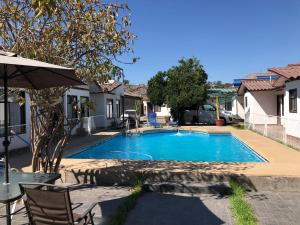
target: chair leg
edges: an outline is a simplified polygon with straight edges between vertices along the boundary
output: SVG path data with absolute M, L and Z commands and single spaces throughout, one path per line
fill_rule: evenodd
M 94 225 L 93 216 L 94 215 L 90 212 L 89 211 L 90 221 L 91 219 L 91 224 Z

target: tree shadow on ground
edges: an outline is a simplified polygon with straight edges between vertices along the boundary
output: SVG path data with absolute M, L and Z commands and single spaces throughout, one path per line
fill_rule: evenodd
M 80 165 L 67 167 L 64 168 L 67 181 L 69 178 L 72 182 L 93 184 L 100 185 L 124 185 L 126 186 L 134 184 L 137 179 L 141 179 L 150 183 L 159 182 L 181 182 L 184 186 L 184 182 L 227 182 L 232 176 L 237 177 L 244 185 L 245 183 L 247 189 L 256 191 L 255 187 L 249 178 L 243 175 L 234 175 L 228 172 L 230 170 L 235 170 L 242 171 L 251 168 L 253 165 L 242 163 L 201 163 L 165 161 L 135 161 L 127 160 L 129 161 L 121 160 L 94 160 L 86 162 L 81 162 Z
M 119 130 L 97 130 L 94 134 L 90 135 L 80 136 L 76 135 L 72 136 L 70 141 L 67 145 L 65 149 L 64 154 L 71 154 L 79 148 L 83 148 L 87 146 L 95 144 L 110 138 L 117 132 L 121 131 Z M 24 166 L 25 167 L 29 167 L 31 165 L 32 161 L 32 153 L 30 149 L 30 147 L 26 147 L 14 150 L 13 150 L 9 152 L 9 163 L 11 168 L 15 168 L 21 171 L 23 171 Z M 4 153 L 1 154 L 4 156 Z

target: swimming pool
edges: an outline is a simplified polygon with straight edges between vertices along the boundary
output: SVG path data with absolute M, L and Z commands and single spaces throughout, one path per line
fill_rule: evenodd
M 129 136 L 119 135 L 100 144 L 89 147 L 78 153 L 70 156 L 67 158 L 84 159 L 112 159 L 135 160 L 166 160 L 202 162 L 264 162 L 265 160 L 236 138 L 229 134 L 216 134 L 218 135 L 194 132 L 179 131 L 181 132 L 160 132 Z

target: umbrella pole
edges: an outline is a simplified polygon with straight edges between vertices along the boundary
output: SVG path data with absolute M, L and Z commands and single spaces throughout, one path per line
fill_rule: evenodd
M 8 84 L 7 71 L 7 67 L 5 64 L 4 79 L 4 134 L 5 138 L 3 142 L 3 145 L 5 149 L 5 183 L 7 184 L 9 183 L 9 179 L 8 170 L 9 170 L 8 165 L 8 147 L 10 143 L 8 138 L 9 134 L 8 119 Z
M 8 185 L 9 183 L 9 176 L 8 169 L 9 171 L 8 160 L 8 148 L 10 143 L 8 138 L 9 134 L 8 119 L 8 84 L 7 71 L 7 67 L 8 66 L 4 65 L 5 69 L 4 74 L 4 115 L 4 134 L 5 138 L 3 142 L 3 145 L 5 149 L 5 180 L 4 184 Z M 9 225 L 11 224 L 11 220 L 10 203 L 6 203 L 6 215 L 7 225 Z

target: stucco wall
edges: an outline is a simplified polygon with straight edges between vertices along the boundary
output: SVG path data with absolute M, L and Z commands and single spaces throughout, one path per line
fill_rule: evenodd
M 112 126 L 112 123 L 115 122 L 119 124 L 121 122 L 119 117 L 117 116 L 116 105 L 116 100 L 119 100 L 120 104 L 120 114 L 122 114 L 122 97 L 124 93 L 124 89 L 122 85 L 121 85 L 110 93 L 91 93 L 91 100 L 94 104 L 95 108 L 95 110 L 90 110 L 91 120 L 94 126 L 98 128 L 104 128 Z M 107 117 L 106 112 L 106 108 L 107 100 L 110 100 L 109 99 L 113 100 L 113 118 L 109 119 Z
M 259 91 L 255 92 L 246 92 L 244 96 L 245 117 L 250 123 L 257 124 L 266 124 L 264 123 L 273 124 L 277 124 L 277 116 L 276 118 L 277 110 L 277 95 L 280 94 L 276 91 Z M 248 103 L 246 107 L 246 97 Z
M 284 100 L 284 117 L 283 117 L 285 122 L 286 134 L 289 135 L 297 137 L 300 137 L 300 80 L 294 80 L 296 81 L 291 81 L 286 83 L 286 88 Z M 297 113 L 293 113 L 289 112 L 289 90 L 291 90 L 292 89 L 297 89 Z
M 68 115 L 67 108 L 67 97 L 68 95 L 77 96 L 78 106 L 79 108 L 80 106 L 80 97 L 88 97 L 90 100 L 90 97 L 89 90 L 85 89 L 77 89 L 73 88 L 75 89 L 70 89 L 65 93 L 64 98 L 64 105 L 65 115 Z M 88 121 L 89 123 L 88 118 L 83 118 L 81 123 L 80 123 L 75 127 L 73 129 L 71 133 L 72 135 L 77 134 L 78 130 L 78 129 L 83 128 L 87 133 L 89 130 L 89 125 Z
M 157 116 L 160 117 L 166 117 L 171 116 L 170 111 L 171 109 L 167 107 L 167 105 L 163 106 L 162 105 L 160 112 L 156 112 Z
M 28 94 L 26 92 L 25 95 L 25 109 L 26 127 L 26 132 L 17 136 L 21 137 L 19 138 L 16 136 L 10 136 L 12 137 L 11 142 L 9 146 L 9 151 L 16 149 L 27 147 L 28 145 L 26 142 L 30 143 L 30 99 Z M 4 152 L 4 147 L 2 144 L 4 137 L 0 138 L 0 152 Z M 24 139 L 24 141 L 20 139 L 20 138 Z
M 245 112 L 243 104 L 244 104 L 244 96 L 237 96 L 233 99 L 232 106 L 232 112 L 231 110 L 232 115 L 239 119 L 245 119 Z

